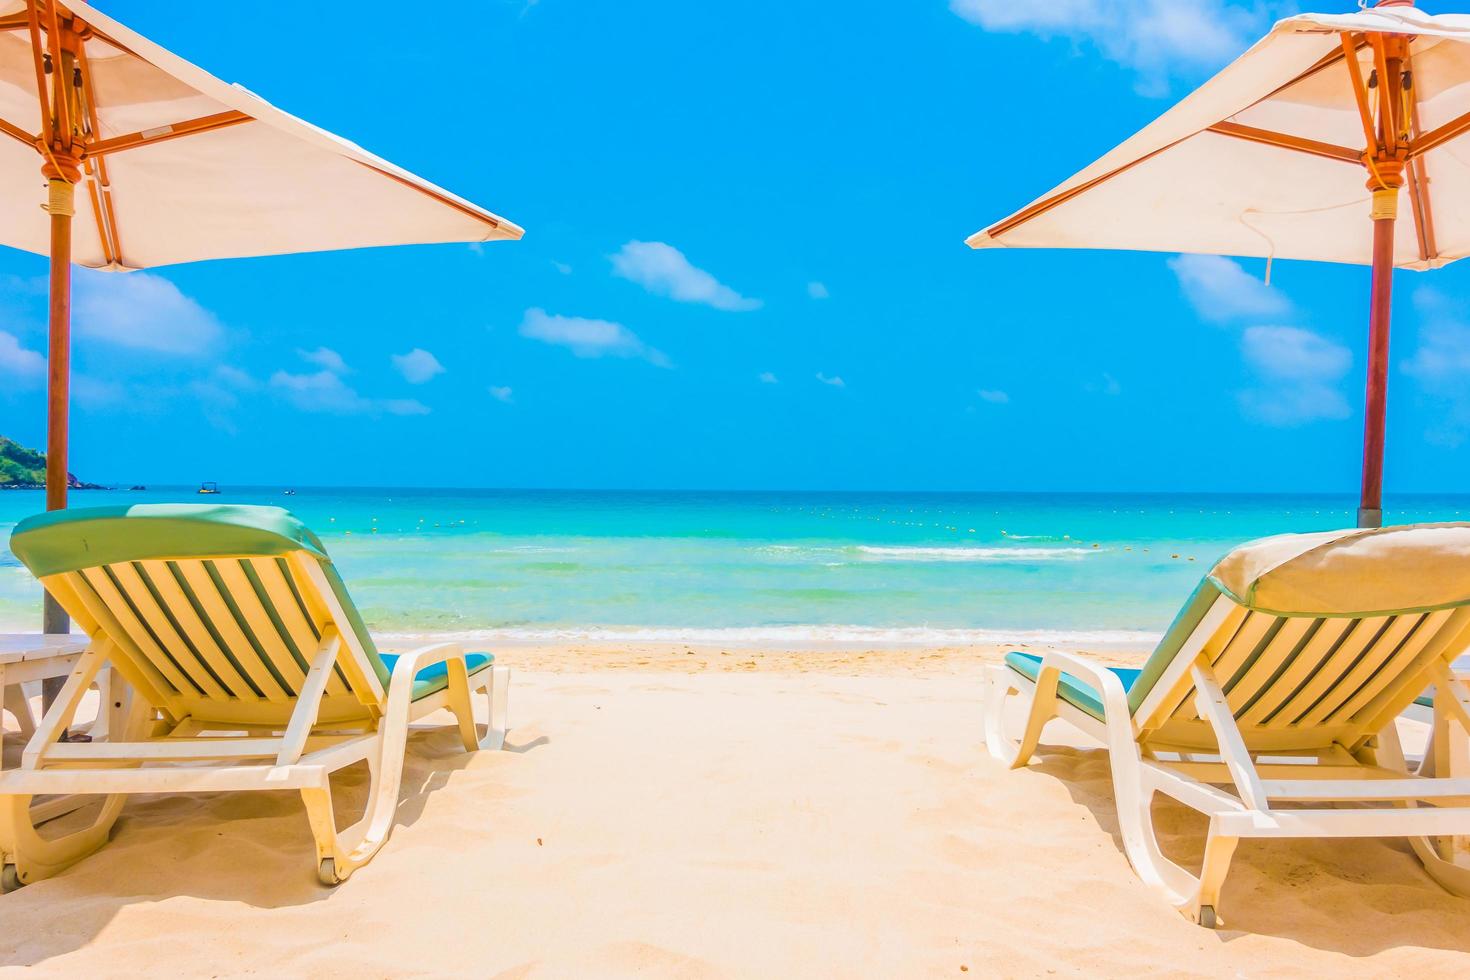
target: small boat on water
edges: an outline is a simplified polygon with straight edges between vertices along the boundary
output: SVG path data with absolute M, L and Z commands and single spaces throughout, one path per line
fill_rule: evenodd
M 286 489 L 283 491 L 283 495 L 290 496 L 295 496 L 297 492 L 293 489 Z
M 197 492 L 199 494 L 216 494 L 220 493 L 217 483 L 212 481 L 202 483 Z

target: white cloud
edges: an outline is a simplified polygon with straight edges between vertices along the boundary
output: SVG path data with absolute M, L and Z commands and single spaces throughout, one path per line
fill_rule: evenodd
M 1245 6 L 1225 0 L 950 0 L 950 9 L 964 19 L 992 32 L 1033 34 L 1044 38 L 1061 37 L 1092 47 L 1108 59 L 1138 72 L 1140 91 L 1150 95 L 1166 95 L 1168 75 L 1181 71 L 1195 74 L 1221 66 L 1244 51 L 1280 15 L 1295 7 L 1293 3 L 1269 2 Z
M 324 370 L 311 374 L 293 374 L 278 370 L 270 379 L 270 386 L 301 411 L 342 415 L 368 414 L 419 415 L 429 414 L 430 409 L 418 401 L 409 399 L 375 400 L 365 398 L 333 372 Z
M 341 374 L 351 373 L 341 355 L 332 349 L 323 346 L 310 351 L 302 349 L 297 349 L 296 353 L 304 360 L 326 370 Z
M 774 385 L 779 383 L 779 379 L 771 372 L 767 371 L 761 373 L 758 377 L 760 383 Z
M 311 374 L 293 374 L 278 370 L 270 379 L 270 385 L 281 392 L 288 401 L 303 411 L 339 414 L 354 414 L 370 411 L 371 404 L 343 381 L 338 375 L 328 370 L 324 370 Z
M 553 267 L 561 274 L 565 276 L 572 274 L 573 268 L 568 264 L 556 260 L 552 260 Z
M 829 298 L 830 294 L 825 284 L 819 281 L 808 282 L 807 289 L 809 297 L 815 300 L 824 300 Z
M 230 433 L 237 431 L 232 416 L 232 410 L 238 407 L 241 394 L 258 390 L 260 385 L 256 379 L 246 372 L 229 365 L 219 365 L 207 377 L 191 381 L 186 388 L 199 405 L 205 418 L 214 426 Z
M 758 309 L 763 304 L 758 300 L 747 298 L 720 282 L 709 273 L 692 265 L 679 249 L 662 242 L 629 241 L 611 259 L 616 274 L 642 286 L 650 292 L 684 302 L 700 303 L 725 311 L 746 311 Z
M 979 389 L 976 394 L 986 403 L 1002 405 L 1010 403 L 1010 397 L 1008 393 L 1002 390 L 986 389 Z
M 258 381 L 248 373 L 230 365 L 219 365 L 205 378 L 195 380 L 188 385 L 188 389 L 199 401 L 217 408 L 233 408 L 239 403 L 239 394 L 258 390 L 260 386 Z
M 415 348 L 404 355 L 391 355 L 392 363 L 397 371 L 411 384 L 423 384 L 446 370 L 433 354 L 420 348 Z
M 1291 304 L 1283 294 L 1247 272 L 1238 262 L 1226 257 L 1207 255 L 1181 255 L 1168 260 L 1168 265 L 1175 274 L 1186 297 L 1201 317 L 1216 322 L 1225 322 L 1245 318 L 1278 317 L 1290 312 Z
M 513 389 L 508 386 L 491 386 L 487 389 L 491 396 L 502 403 L 511 403 L 513 400 Z
M 1337 385 L 1352 367 L 1352 354 L 1348 349 L 1309 330 L 1286 326 L 1256 326 L 1246 330 L 1242 336 L 1242 351 L 1245 361 L 1262 379 L 1264 386 L 1238 393 L 1241 407 L 1249 417 L 1271 426 L 1293 426 L 1321 420 L 1339 420 L 1350 416 L 1349 404 Z
M 839 388 L 846 388 L 845 382 L 841 376 L 828 376 L 821 372 L 816 373 L 816 379 L 823 384 Z
M 28 384 L 36 382 L 46 375 L 46 358 L 41 354 L 23 347 L 15 336 L 7 332 L 0 331 L 0 377 L 4 377 L 8 382 L 18 384 Z
M 73 319 L 78 335 L 136 349 L 177 356 L 191 356 L 203 354 L 217 347 L 224 337 L 224 329 L 214 315 L 161 276 L 141 272 L 120 274 L 77 269 L 75 279 Z
M 1462 445 L 1470 433 L 1470 327 L 1463 322 L 1449 297 L 1430 287 L 1421 287 L 1414 293 L 1414 304 L 1422 319 L 1417 339 L 1418 347 L 1403 364 L 1403 372 L 1412 378 L 1423 393 L 1443 406 L 1441 417 L 1425 436 L 1430 442 L 1450 447 Z
M 646 345 L 635 333 L 619 323 L 610 321 L 548 314 L 541 308 L 533 308 L 526 311 L 519 330 L 522 336 L 570 349 L 576 356 L 584 358 L 615 357 L 644 359 L 660 367 L 670 367 L 668 359 L 663 353 Z
M 1440 395 L 1458 394 L 1470 381 L 1470 328 L 1457 322 L 1428 323 L 1419 331 L 1419 347 L 1403 365 L 1404 372 L 1417 380 L 1426 391 Z
M 1084 391 L 1093 394 L 1100 394 L 1110 397 L 1116 397 L 1121 394 L 1122 388 L 1119 382 L 1110 373 L 1104 372 L 1098 380 L 1090 381 L 1084 385 Z
M 102 408 L 120 405 L 126 401 L 136 406 L 140 401 L 151 403 L 152 391 L 133 390 L 131 397 L 128 389 L 115 381 L 99 379 L 84 375 L 74 375 L 70 382 L 70 394 L 77 404 L 89 408 Z

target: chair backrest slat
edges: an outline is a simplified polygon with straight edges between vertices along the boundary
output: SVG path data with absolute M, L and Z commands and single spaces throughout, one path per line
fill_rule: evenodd
M 221 594 L 237 614 L 243 630 L 257 652 L 288 692 L 294 695 L 301 691 L 309 664 L 288 647 L 261 595 L 240 561 L 233 559 L 215 559 L 206 563 L 221 584 Z
M 111 638 L 116 649 L 126 654 L 127 667 L 124 674 L 130 673 L 129 683 L 141 690 L 152 704 L 159 706 L 175 706 L 180 692 L 159 670 L 152 660 L 139 650 L 104 599 L 99 596 L 79 571 L 55 576 L 47 583 L 53 595 L 61 596 L 68 595 L 74 601 L 66 606 L 90 635 L 105 633 Z M 84 621 L 77 613 L 85 614 Z
M 1350 621 L 1350 626 L 1302 685 L 1273 713 L 1262 719 L 1263 724 L 1280 726 L 1293 724 L 1312 708 L 1376 639 L 1390 623 L 1391 617 L 1372 617 Z
M 1293 720 L 1291 724 L 1302 727 L 1315 727 L 1321 724 L 1348 698 L 1391 659 L 1403 642 L 1411 636 L 1423 617 L 1411 615 L 1391 616 L 1381 630 L 1347 663 L 1339 663 L 1331 684 L 1326 687 L 1310 707 Z
M 158 603 L 132 563 L 118 563 L 102 568 L 130 608 L 146 626 L 150 635 L 160 650 L 183 672 L 203 696 L 214 698 L 230 697 L 222 681 L 182 634 L 174 621 Z
M 292 697 L 262 659 L 248 639 L 215 580 L 210 574 L 205 560 L 179 559 L 171 563 L 178 571 L 191 599 L 195 604 L 202 618 L 209 623 L 225 648 L 266 700 L 273 702 L 288 702 Z
M 189 599 L 180 583 L 180 572 L 169 562 L 149 560 L 136 563 L 141 576 L 157 595 L 161 605 L 166 608 L 193 650 L 207 663 L 231 696 L 244 701 L 260 700 L 262 696 L 222 645 L 221 641 Z
M 1247 613 L 1229 639 L 1211 660 L 1217 678 L 1222 684 L 1264 646 L 1275 623 L 1275 618 L 1252 611 Z M 1174 711 L 1174 717 L 1191 721 L 1200 720 L 1191 685 L 1188 695 Z
M 80 574 L 83 581 L 97 598 L 112 614 L 122 633 L 121 637 L 115 635 L 111 636 L 151 664 L 167 683 L 171 693 L 188 697 L 203 693 L 187 675 L 172 655 L 163 648 L 122 595 L 104 566 L 83 570 Z
M 1343 686 L 1347 694 L 1334 709 L 1321 718 L 1327 724 L 1346 723 L 1386 688 L 1393 684 L 1399 674 L 1417 660 L 1419 654 L 1433 643 L 1452 614 L 1452 610 L 1441 610 L 1431 613 L 1400 618 L 1415 620 L 1411 630 L 1381 662 L 1376 668 L 1367 671 L 1368 658 L 1356 669 Z
M 350 612 L 334 592 L 332 582 L 322 565 L 303 552 L 296 552 L 285 557 L 306 609 L 319 630 L 324 631 L 328 623 L 334 623 L 343 641 L 343 655 L 339 656 L 336 668 L 351 692 L 371 711 L 376 711 L 385 698 L 384 685 L 374 666 L 383 667 L 375 649 L 366 648 L 357 630 L 346 620 Z
M 1273 716 L 1276 711 L 1307 684 L 1326 656 L 1335 648 L 1356 621 L 1344 618 L 1311 620 L 1310 631 L 1296 652 L 1283 665 L 1283 669 L 1269 680 L 1257 693 L 1240 716 L 1241 725 L 1254 726 Z
M 309 666 L 321 642 L 321 633 L 318 627 L 310 621 L 299 592 L 289 578 L 289 568 L 282 559 L 274 557 L 245 559 L 253 578 L 264 591 L 265 598 L 273 609 L 286 638 Z M 335 664 L 325 689 L 327 696 L 348 694 L 347 684 Z
M 1286 671 L 1322 624 L 1320 619 L 1293 618 L 1282 621 L 1271 635 L 1270 642 L 1262 645 L 1255 654 L 1230 677 L 1224 681 L 1224 688 L 1232 703 L 1242 706 L 1240 710 L 1249 711 L 1268 687 Z

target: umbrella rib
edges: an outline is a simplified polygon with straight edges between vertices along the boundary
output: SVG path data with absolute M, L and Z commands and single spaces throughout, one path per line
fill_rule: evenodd
M 484 214 L 473 208 L 396 174 L 355 158 L 348 158 L 364 167 L 434 199 L 488 225 L 499 230 L 501 226 L 499 221 Z
M 1377 73 L 1380 96 L 1380 121 L 1381 143 L 1385 156 L 1394 157 L 1398 150 L 1399 121 L 1397 119 L 1397 108 L 1389 96 L 1390 88 L 1386 45 L 1381 34 L 1373 34 L 1371 40 Z
M 1310 139 L 1242 125 L 1225 121 L 1210 127 L 1207 131 L 1249 141 L 1361 166 L 1361 154 L 1349 148 Z
M 87 148 L 88 157 L 96 157 L 182 137 L 199 134 L 242 123 L 254 121 L 254 117 L 238 111 L 229 111 L 197 118 L 92 143 Z
M 94 160 L 88 159 L 85 165 L 90 178 L 88 186 L 98 230 L 99 239 L 106 262 L 110 265 L 121 262 L 121 246 L 106 160 L 99 156 Z M 92 134 L 100 133 L 100 124 L 97 111 L 97 101 L 88 58 L 84 44 L 78 46 L 78 58 L 82 71 L 83 92 L 88 123 Z
M 0 132 L 13 138 L 35 149 L 38 137 L 27 133 L 21 128 L 0 117 Z
M 1428 262 L 1437 257 L 1438 251 L 1434 233 L 1432 209 L 1425 160 L 1421 155 L 1411 159 L 1406 167 L 1411 206 L 1418 242 L 1421 261 Z M 1417 88 L 1411 91 L 1410 109 L 1411 149 L 1421 134 L 1421 121 Z M 1412 71 L 1412 60 L 1408 65 Z
M 1358 45 L 1351 40 L 1348 34 L 1344 33 L 1341 38 L 1345 56 L 1344 60 L 1350 75 L 1350 82 L 1359 112 L 1364 131 L 1367 148 L 1367 153 L 1371 154 L 1378 147 L 1378 140 L 1373 123 L 1372 116 L 1361 68 L 1357 58 Z
M 1416 138 L 1410 145 L 1409 158 L 1414 159 L 1422 156 L 1470 130 L 1470 113 L 1466 113 L 1435 129 Z

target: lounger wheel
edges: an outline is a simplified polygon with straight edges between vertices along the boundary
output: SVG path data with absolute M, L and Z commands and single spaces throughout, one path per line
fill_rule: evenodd
M 335 887 L 341 882 L 336 873 L 335 858 L 328 857 L 320 861 L 318 869 L 318 878 L 321 884 L 328 887 Z
M 1200 909 L 1198 923 L 1203 927 L 1207 929 L 1213 929 L 1217 928 L 1218 922 L 1216 912 L 1214 907 L 1210 905 L 1202 905 Z
M 0 894 L 5 894 L 17 891 L 25 884 L 20 878 L 16 864 L 6 863 L 0 871 Z

